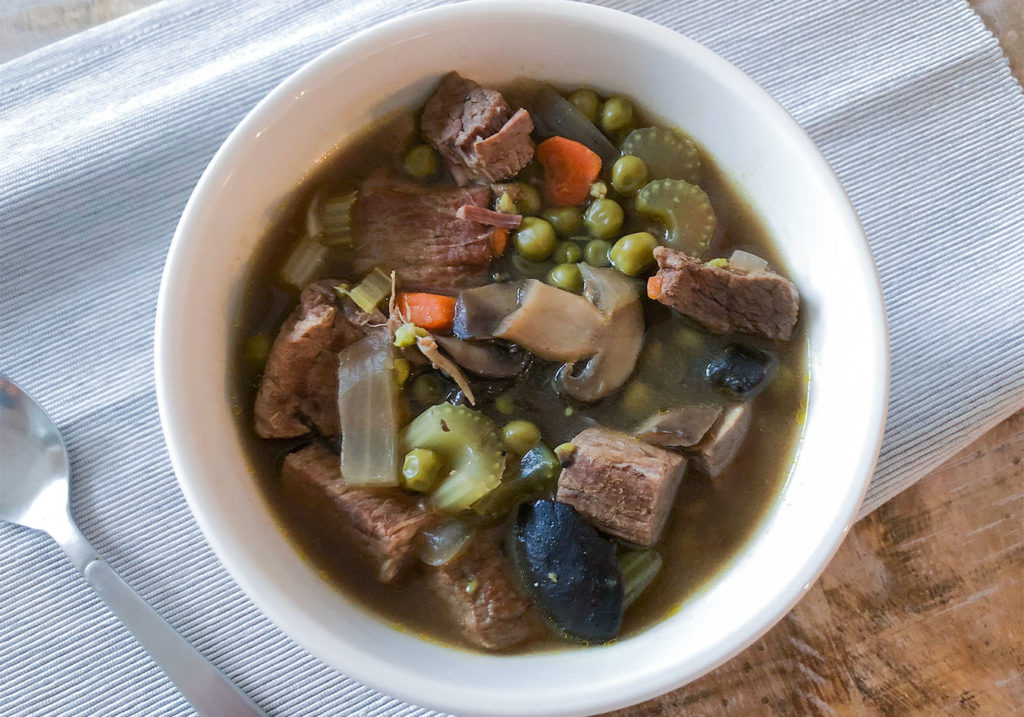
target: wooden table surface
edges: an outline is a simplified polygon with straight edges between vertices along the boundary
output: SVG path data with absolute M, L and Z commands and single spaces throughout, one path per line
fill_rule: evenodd
M 768 634 L 717 670 L 676 691 L 614 714 L 620 717 L 743 715 L 1024 715 L 1024 449 L 1024 414 L 1021 410 L 923 480 L 856 524 L 827 570 L 798 605 Z M 0 11 L 0 33 L 22 44 L 4 43 L 9 57 L 154 0 L 14 0 Z M 969 0 L 1003 44 L 1018 79 L 1024 71 L 1024 3 L 1020 0 Z
M 856 524 L 823 575 L 796 607 L 766 636 L 714 672 L 672 693 L 615 714 L 622 717 L 741 715 L 1024 715 L 1024 518 L 1024 414 L 1021 410 L 936 471 Z

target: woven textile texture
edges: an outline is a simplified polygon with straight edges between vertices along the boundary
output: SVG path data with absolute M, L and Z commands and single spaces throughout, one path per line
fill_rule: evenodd
M 327 667 L 288 639 L 254 608 L 219 565 L 192 520 L 169 465 L 159 428 L 152 372 L 152 332 L 161 267 L 178 217 L 201 172 L 232 128 L 273 86 L 319 52 L 385 18 L 438 3 L 421 0 L 295 0 L 285 3 L 244 0 L 169 0 L 0 66 L 0 369 L 42 400 L 65 433 L 75 474 L 72 510 L 96 548 L 151 605 L 272 715 L 418 715 L 426 712 L 371 691 Z M 802 0 L 765 4 L 730 0 L 609 0 L 604 3 L 676 28 L 732 61 L 774 95 L 817 142 L 852 197 L 880 268 L 891 329 L 892 387 L 887 432 L 865 513 L 900 491 L 1024 403 L 1024 98 L 994 39 L 962 0 Z M 193 711 L 46 536 L 0 524 L 0 713 L 7 715 L 186 715 Z

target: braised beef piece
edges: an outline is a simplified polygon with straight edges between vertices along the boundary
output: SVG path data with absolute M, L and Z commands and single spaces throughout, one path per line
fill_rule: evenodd
M 651 546 L 659 539 L 674 500 L 686 463 L 682 456 L 642 442 L 622 432 L 604 428 L 587 428 L 570 441 L 576 448 L 559 476 L 556 499 L 572 506 L 601 531 L 641 546 Z
M 493 227 L 455 216 L 466 205 L 487 208 L 492 191 L 483 185 L 463 188 L 433 186 L 429 187 L 379 174 L 363 183 L 352 211 L 356 253 L 353 269 L 360 275 L 377 266 L 396 271 L 402 290 L 450 291 L 486 283 L 492 254 L 490 243 Z
M 490 532 L 478 535 L 459 557 L 442 566 L 426 569 L 427 583 L 469 642 L 484 648 L 495 650 L 506 649 L 529 639 L 538 637 L 546 633 L 546 628 L 529 600 L 520 593 L 511 575 L 508 561 L 501 550 L 497 535 Z
M 284 462 L 281 475 L 285 498 L 308 517 L 307 523 L 315 528 L 320 539 L 334 550 L 343 551 L 355 550 L 373 564 L 379 581 L 390 584 L 398 581 L 413 564 L 415 541 L 420 531 L 435 522 L 433 516 L 417 506 L 415 500 L 398 489 L 371 489 L 346 486 L 341 480 L 339 456 L 319 445 L 313 444 L 288 455 Z
M 660 288 L 655 298 L 660 302 L 699 322 L 715 333 L 743 332 L 763 334 L 773 339 L 788 339 L 797 320 L 799 307 L 799 294 L 794 284 L 784 277 L 769 271 L 745 274 L 706 264 L 683 253 L 664 247 L 658 247 L 653 251 L 659 267 L 656 275 L 660 282 Z
M 339 351 L 364 337 L 374 322 L 372 318 L 350 302 L 338 303 L 332 288 L 341 280 L 325 279 L 310 284 L 301 291 L 299 303 L 283 324 L 271 348 L 261 379 L 254 406 L 255 429 L 263 438 L 289 438 L 304 435 L 310 431 L 310 423 L 324 436 L 335 437 L 340 431 L 337 404 L 337 368 Z
M 453 177 L 460 186 L 472 181 L 485 182 L 508 178 L 519 172 L 533 157 L 534 145 L 530 136 L 534 123 L 525 108 L 513 112 L 500 92 L 484 88 L 452 71 L 443 77 L 434 93 L 426 103 L 421 119 L 421 129 L 424 135 L 445 160 Z
M 711 477 L 717 477 L 737 454 L 751 424 L 752 410 L 749 403 L 737 403 L 726 407 L 722 412 L 720 417 L 697 444 L 683 449 L 694 466 Z

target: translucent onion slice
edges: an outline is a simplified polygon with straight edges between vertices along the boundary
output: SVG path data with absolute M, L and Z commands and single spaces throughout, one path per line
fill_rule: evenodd
M 764 259 L 754 254 L 741 250 L 734 250 L 728 260 L 729 268 L 735 271 L 751 274 L 764 272 L 768 266 L 768 262 Z
M 395 354 L 388 332 L 379 331 L 342 350 L 339 355 L 338 386 L 338 402 L 342 439 L 341 464 L 342 478 L 347 485 L 382 487 L 398 485 L 399 423 L 398 384 L 394 376 Z
M 421 533 L 416 551 L 419 558 L 428 565 L 436 567 L 447 564 L 459 556 L 469 544 L 473 536 L 473 530 L 470 525 L 463 521 L 456 519 L 445 519 L 432 528 Z

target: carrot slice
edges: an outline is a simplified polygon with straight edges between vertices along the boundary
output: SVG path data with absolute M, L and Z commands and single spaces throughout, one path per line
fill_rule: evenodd
M 656 274 L 649 277 L 647 281 L 647 294 L 649 298 L 656 300 L 661 296 L 662 288 L 662 277 Z
M 591 186 L 600 174 L 602 163 L 599 156 L 583 144 L 560 136 L 554 136 L 540 143 L 536 149 L 536 157 L 544 169 L 545 181 L 545 197 L 548 203 L 558 206 L 569 206 L 582 203 L 588 195 Z
M 503 255 L 505 250 L 509 234 L 509 229 L 504 227 L 499 227 L 495 226 L 489 240 L 489 244 L 493 257 L 498 257 Z
M 456 303 L 455 297 L 421 292 L 403 292 L 398 294 L 398 306 L 406 320 L 422 328 L 432 331 L 447 331 L 452 328 L 454 319 Z

